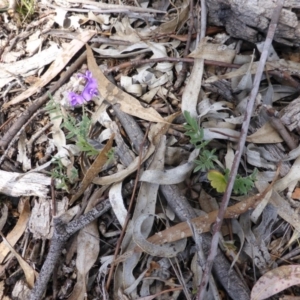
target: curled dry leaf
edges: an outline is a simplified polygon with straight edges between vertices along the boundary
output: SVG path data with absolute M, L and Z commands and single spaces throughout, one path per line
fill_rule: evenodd
M 163 171 L 161 170 L 148 170 L 143 173 L 139 181 L 143 181 L 163 185 L 176 184 L 184 181 L 190 172 L 193 170 L 194 166 L 194 162 L 193 162 L 197 157 L 199 154 L 199 150 L 195 149 L 191 154 L 188 162 L 179 166 L 178 167 Z
M 126 232 L 124 239 L 122 243 L 122 248 L 127 251 L 133 249 L 136 245 L 133 239 L 133 230 L 135 221 L 140 217 L 138 216 L 145 214 L 149 214 L 153 215 L 155 212 L 158 191 L 159 185 L 154 183 L 142 182 L 138 195 L 136 202 L 135 209 L 132 218 L 129 223 Z M 126 287 L 130 287 L 136 284 L 136 285 L 144 278 L 140 276 L 136 279 L 134 270 L 140 259 L 142 253 L 134 253 L 124 261 L 122 267 L 122 286 Z M 164 158 L 166 147 L 166 137 L 164 134 L 161 138 L 160 143 L 156 146 L 156 150 L 152 161 L 149 167 L 149 170 L 163 170 L 164 166 Z M 146 239 L 153 228 L 154 217 L 152 217 L 145 219 L 141 228 L 141 233 Z M 135 288 L 132 295 L 137 292 Z M 114 287 L 118 287 L 117 283 Z M 121 264 L 117 267 L 120 268 Z
M 134 225 L 133 234 L 133 238 L 136 244 L 145 252 L 153 256 L 164 257 L 170 257 L 168 258 L 174 257 L 180 252 L 181 252 L 185 249 L 187 240 L 186 238 L 183 238 L 172 243 L 168 244 L 160 245 L 152 243 L 146 240 L 146 239 L 142 233 L 141 230 L 143 222 L 148 218 L 149 218 L 149 215 L 145 214 L 138 217 Z

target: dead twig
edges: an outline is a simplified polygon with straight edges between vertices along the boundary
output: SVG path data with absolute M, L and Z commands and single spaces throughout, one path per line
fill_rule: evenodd
M 201 0 L 201 24 L 200 35 L 200 39 L 198 40 L 202 41 L 200 40 L 205 37 L 206 30 L 207 18 L 207 13 L 206 2 L 205 0 Z
M 213 234 L 210 252 L 207 261 L 200 285 L 197 297 L 198 300 L 205 299 L 206 288 L 210 275 L 213 263 L 217 253 L 220 231 L 231 194 L 237 173 L 246 139 L 251 117 L 255 101 L 259 88 L 261 78 L 268 55 L 269 51 L 275 32 L 279 18 L 284 2 L 284 0 L 278 0 L 271 19 L 268 32 L 254 80 L 253 88 L 251 91 L 245 112 L 243 125 L 242 125 L 240 138 L 230 174 L 226 190 L 224 194 L 216 222 L 213 228 Z
M 167 57 L 163 57 L 161 58 L 150 59 L 138 60 L 134 60 L 127 62 L 123 63 L 119 65 L 106 70 L 105 72 L 104 72 L 106 76 L 112 72 L 117 72 L 121 70 L 121 69 L 137 67 L 141 65 L 146 64 L 164 62 L 185 62 L 193 64 L 194 62 L 194 58 L 189 58 L 185 57 L 183 58 Z M 205 65 L 211 65 L 229 68 L 240 68 L 241 66 L 242 65 L 236 64 L 231 64 L 223 62 L 208 60 L 204 60 Z
M 38 278 L 31 292 L 30 300 L 40 300 L 45 292 L 47 285 L 55 266 L 61 254 L 62 249 L 66 241 L 75 233 L 108 211 L 111 207 L 109 200 L 107 199 L 99 204 L 89 212 L 72 221 L 67 224 L 64 223 L 61 218 L 53 218 L 54 226 L 54 231 L 49 251 L 46 259 L 43 265 Z

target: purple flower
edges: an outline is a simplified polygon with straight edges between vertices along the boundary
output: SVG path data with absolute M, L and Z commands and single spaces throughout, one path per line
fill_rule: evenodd
M 69 100 L 71 105 L 74 106 L 79 105 L 83 103 L 84 103 L 84 99 L 82 95 L 79 95 L 73 92 L 69 92 L 68 95 Z
M 86 75 L 77 75 L 86 79 L 87 81 L 85 86 L 84 89 L 81 94 L 86 101 L 90 101 L 91 100 L 93 96 L 98 95 L 98 92 L 97 83 L 96 79 L 92 77 L 92 73 L 90 71 L 86 71 Z
M 86 71 L 85 75 L 82 74 L 78 74 L 78 77 L 81 77 L 86 79 L 86 83 L 84 88 L 80 95 L 77 94 L 73 92 L 69 92 L 68 96 L 70 101 L 70 104 L 73 106 L 79 105 L 84 103 L 84 101 L 90 101 L 93 97 L 94 96 L 99 94 L 98 91 L 97 83 L 96 78 L 92 77 L 92 73 L 90 71 Z

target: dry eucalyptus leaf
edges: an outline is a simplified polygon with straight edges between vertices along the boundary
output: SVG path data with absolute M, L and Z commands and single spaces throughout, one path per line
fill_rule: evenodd
M 196 58 L 194 62 L 193 68 L 190 76 L 183 92 L 182 99 L 182 104 L 181 108 L 182 112 L 187 111 L 189 112 L 192 117 L 197 117 L 198 114 L 196 108 L 198 102 L 198 98 L 200 91 L 202 82 L 204 63 L 204 59 L 200 58 Z
M 24 202 L 23 210 L 22 211 L 17 222 L 17 223 L 13 229 L 6 237 L 7 242 L 13 247 L 24 233 L 25 229 L 27 228 L 27 224 L 30 216 L 30 209 L 29 198 L 27 198 Z M 4 260 L 6 256 L 10 251 L 10 250 L 3 241 L 0 244 L 0 262 L 1 264 Z
M 77 281 L 72 294 L 69 299 L 77 300 L 78 299 L 84 299 L 84 296 L 87 290 L 87 286 L 88 282 L 86 281 L 87 275 L 91 268 L 92 268 L 98 257 L 100 249 L 99 236 L 99 232 L 96 220 L 83 228 L 79 233 L 77 237 L 77 250 L 76 265 L 78 272 L 77 277 Z
M 129 223 L 126 232 L 125 236 L 122 243 L 122 248 L 127 251 L 133 249 L 136 243 L 132 239 L 134 223 L 140 215 L 146 214 L 147 215 L 153 215 L 155 212 L 159 185 L 151 183 L 143 182 L 141 185 L 138 195 L 134 212 L 132 218 Z M 141 253 L 134 253 L 128 258 L 123 262 L 122 281 L 125 287 L 132 286 L 137 280 L 133 272 L 141 257 Z M 166 137 L 164 134 L 161 138 L 160 143 L 157 145 L 154 157 L 149 167 L 149 170 L 163 170 L 164 166 L 164 158 L 166 147 Z M 146 239 L 153 228 L 154 217 L 148 217 L 143 223 L 141 229 L 141 233 Z M 141 281 L 143 277 L 138 276 L 140 281 Z
M 160 34 L 166 33 L 170 33 L 175 32 L 175 31 L 180 29 L 185 23 L 188 18 L 189 14 L 189 1 L 185 0 L 184 0 L 181 6 L 181 8 L 182 9 L 178 10 L 178 15 L 170 21 L 162 24 L 157 30 Z
M 98 88 L 101 95 L 105 99 L 113 104 L 119 103 L 122 111 L 129 114 L 140 118 L 146 120 L 154 122 L 165 122 L 163 118 L 152 108 L 144 108 L 139 102 L 139 101 L 132 96 L 124 92 L 108 80 L 101 71 L 96 63 L 95 59 L 93 56 L 91 49 L 87 46 L 87 52 L 88 62 L 89 68 L 94 76 L 98 82 Z
M 154 244 L 148 241 L 141 232 L 142 225 L 144 221 L 150 216 L 145 214 L 138 217 L 134 225 L 133 234 L 133 238 L 136 244 L 145 252 L 153 256 L 164 257 L 170 257 L 168 258 L 174 257 L 184 250 L 186 246 L 187 239 L 182 237 L 181 239 L 174 242 L 170 244 L 166 244 L 160 245 Z
M 271 126 L 269 122 L 267 122 L 253 134 L 248 136 L 247 139 L 248 142 L 250 142 L 258 144 L 263 143 L 261 144 L 272 143 L 281 143 L 283 140 L 276 130 Z
M 261 300 L 266 299 L 281 292 L 289 287 L 300 284 L 300 269 L 299 265 L 285 265 L 272 270 L 266 273 L 261 277 L 259 279 L 256 283 L 252 289 L 251 294 L 251 300 Z
M 113 134 L 110 139 L 102 150 L 98 155 L 93 163 L 90 167 L 85 174 L 78 191 L 77 191 L 75 195 L 73 195 L 70 201 L 70 205 L 72 205 L 84 192 L 88 186 L 92 183 L 96 176 L 107 161 L 108 159 L 107 154 L 111 148 L 113 143 L 114 138 Z
M 127 211 L 125 207 L 123 198 L 122 193 L 122 181 L 119 182 L 114 184 L 113 185 L 109 191 L 109 199 L 113 210 L 118 220 L 122 227 L 124 226 L 127 214 Z
M 1 232 L 0 234 L 3 240 L 3 242 L 6 246 L 12 253 L 16 258 L 25 275 L 26 281 L 29 287 L 32 288 L 33 288 L 35 280 L 38 275 L 38 273 L 24 260 L 21 256 L 10 244 L 4 236 L 3 236 Z
M 163 185 L 176 184 L 184 181 L 187 177 L 189 173 L 193 170 L 194 166 L 194 160 L 198 157 L 199 153 L 199 149 L 195 149 L 191 154 L 188 162 L 179 166 L 178 167 L 167 170 L 162 171 L 160 170 L 146 170 L 142 175 L 140 179 L 140 181 L 142 181 L 154 183 Z
M 127 168 L 116 173 L 115 174 L 101 177 L 97 177 L 93 179 L 93 183 L 101 185 L 108 185 L 117 182 L 121 181 L 127 177 L 129 175 L 136 171 L 139 165 L 139 157 L 136 157 L 133 161 Z M 148 159 L 155 149 L 154 145 L 151 144 L 148 149 L 146 153 L 147 154 L 144 154 L 142 162 L 143 162 Z

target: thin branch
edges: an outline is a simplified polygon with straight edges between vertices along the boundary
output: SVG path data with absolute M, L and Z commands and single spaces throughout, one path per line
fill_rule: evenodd
M 105 72 L 104 72 L 106 76 L 112 72 L 117 72 L 121 70 L 122 69 L 131 67 L 137 67 L 141 65 L 146 64 L 164 62 L 185 62 L 193 64 L 194 62 L 194 58 L 190 58 L 184 57 L 185 58 L 166 57 L 162 57 L 160 58 L 150 59 L 138 60 L 134 60 L 123 63 L 119 65 L 106 70 Z M 229 68 L 240 68 L 241 66 L 242 65 L 236 64 L 232 64 L 218 61 L 208 60 L 204 60 L 204 64 L 207 65 L 211 65 Z
M 217 251 L 220 231 L 224 217 L 225 212 L 229 201 L 238 169 L 246 139 L 252 113 L 256 97 L 258 92 L 261 79 L 268 54 L 275 32 L 279 18 L 284 2 L 284 0 L 278 0 L 275 8 L 274 9 L 268 32 L 254 80 L 253 88 L 250 94 L 246 109 L 239 142 L 230 174 L 228 184 L 224 194 L 216 222 L 213 228 L 213 234 L 211 248 L 199 288 L 197 298 L 199 300 L 205 299 L 206 288 L 210 275 L 212 267 Z
M 207 17 L 207 13 L 206 2 L 205 0 L 201 0 L 201 23 L 200 38 L 200 42 L 205 36 L 206 31 Z
M 109 210 L 111 207 L 109 200 L 107 199 L 99 204 L 89 212 L 72 221 L 67 224 L 64 223 L 61 218 L 53 218 L 54 226 L 54 231 L 49 251 L 46 259 L 43 265 L 38 278 L 31 292 L 30 300 L 41 300 L 45 291 L 49 280 L 56 264 L 61 254 L 61 252 L 66 241 L 75 233 L 90 223 Z

